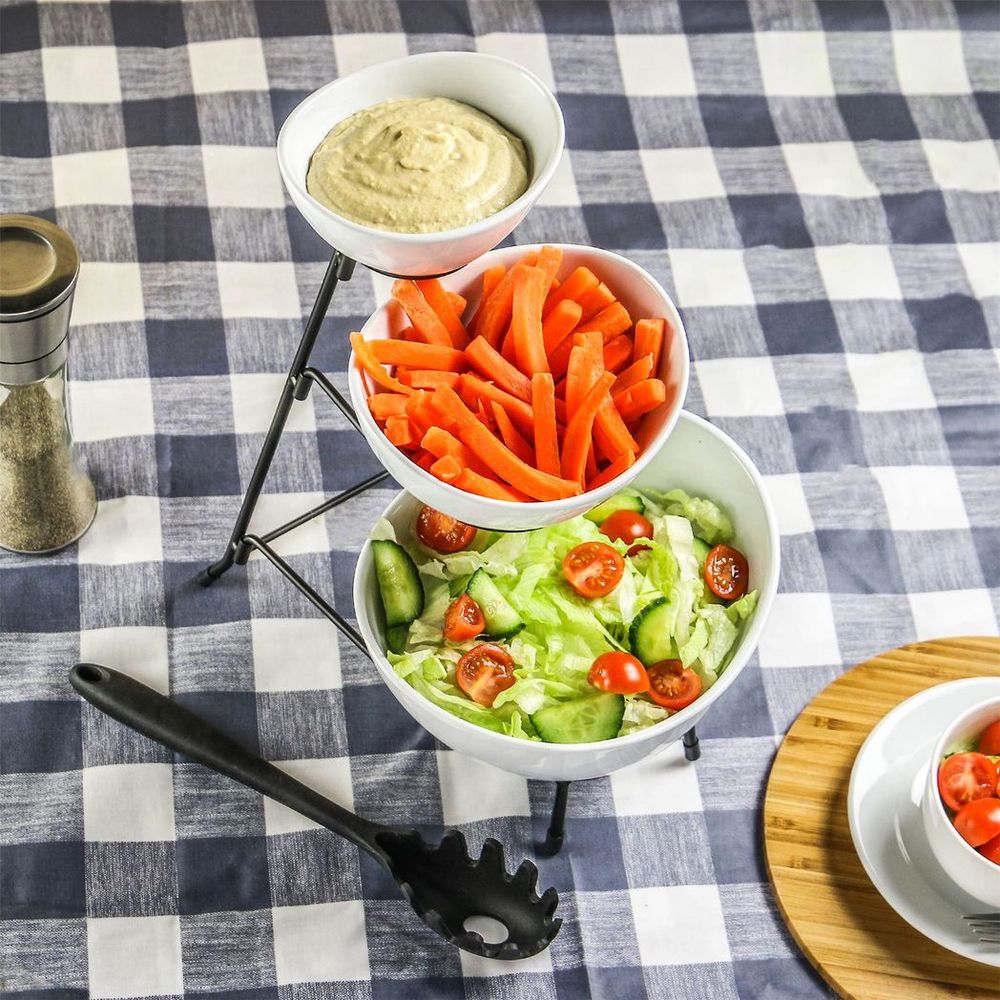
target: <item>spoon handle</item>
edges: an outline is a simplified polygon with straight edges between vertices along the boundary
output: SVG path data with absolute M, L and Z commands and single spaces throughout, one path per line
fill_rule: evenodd
M 84 699 L 109 716 L 153 740 L 294 810 L 349 840 L 384 863 L 386 859 L 374 837 L 385 828 L 343 808 L 246 749 L 203 719 L 178 703 L 119 671 L 98 664 L 82 663 L 71 668 L 69 676 L 71 685 Z

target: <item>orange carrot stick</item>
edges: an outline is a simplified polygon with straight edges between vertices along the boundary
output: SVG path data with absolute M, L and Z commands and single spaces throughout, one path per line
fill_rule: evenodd
M 593 490 L 605 485 L 624 472 L 635 463 L 635 455 L 630 451 L 624 451 L 595 477 L 587 482 L 587 490 Z
M 412 459 L 415 463 L 426 471 L 430 471 L 430 469 L 436 460 L 434 456 L 425 451 L 420 451 Z
M 457 310 L 450 297 L 451 295 L 437 279 L 420 279 L 414 283 L 424 299 L 448 333 L 450 345 L 462 349 L 468 342 L 468 336 L 461 320 L 461 309 Z
M 605 343 L 603 351 L 605 368 L 616 373 L 620 372 L 628 365 L 632 358 L 633 347 L 631 338 L 627 334 L 622 334 Z
M 583 311 L 578 303 L 570 299 L 560 301 L 543 321 L 543 338 L 546 354 L 550 356 L 564 339 L 571 333 L 578 324 Z
M 507 272 L 503 265 L 496 265 L 485 270 L 481 277 L 481 293 L 479 303 L 475 312 L 468 325 L 468 331 L 475 332 L 484 305 Z
M 392 297 L 398 301 L 408 316 L 415 330 L 426 343 L 452 346 L 452 339 L 447 329 L 415 283 L 407 278 L 395 281 L 392 287 Z
M 390 375 L 372 353 L 370 346 L 359 332 L 352 332 L 349 338 L 358 366 L 373 379 L 375 383 L 387 389 L 407 395 L 411 394 L 414 390 L 408 386 L 404 385 Z
M 618 411 L 611 398 L 606 398 L 597 412 L 593 429 L 594 438 L 601 451 L 609 460 L 613 460 L 623 452 L 630 451 L 637 455 L 640 448 Z
M 501 337 L 511 321 L 513 306 L 514 283 L 519 270 L 532 266 L 526 262 L 533 256 L 529 254 L 517 265 L 505 274 L 481 309 L 475 330 L 476 334 L 482 336 L 495 348 L 499 345 Z
M 587 322 L 616 300 L 614 294 L 604 283 L 600 283 L 596 288 L 592 288 L 586 292 L 578 299 L 583 311 L 583 322 Z
M 405 371 L 405 373 L 397 374 L 398 381 L 415 389 L 428 389 L 432 390 L 440 385 L 446 385 L 453 388 L 457 385 L 460 378 L 459 374 L 454 372 L 431 370 L 418 370 Z
M 568 278 L 556 289 L 550 292 L 543 309 L 543 318 L 548 316 L 561 301 L 568 300 L 579 301 L 582 296 L 589 291 L 598 287 L 600 280 L 587 268 L 582 266 L 576 268 Z
M 527 375 L 548 371 L 548 363 L 544 348 L 541 315 L 541 311 L 549 280 L 545 272 L 538 268 L 521 269 L 514 282 L 510 336 L 514 342 L 514 350 L 518 367 Z
M 460 294 L 449 290 L 447 294 L 448 299 L 456 315 L 460 320 L 467 306 L 467 299 Z
M 457 391 L 466 404 L 473 407 L 480 398 L 485 402 L 498 402 L 508 413 L 522 434 L 531 438 L 534 434 L 534 419 L 531 405 L 515 397 L 500 388 L 473 375 L 466 374 L 461 377 Z
M 638 383 L 615 398 L 614 403 L 626 424 L 630 423 L 646 413 L 654 409 L 666 399 L 666 391 L 664 383 L 658 379 L 648 379 Z
M 405 413 L 407 397 L 396 393 L 384 392 L 371 395 L 368 399 L 369 408 L 375 420 L 384 420 L 391 416 L 399 416 Z
M 448 483 L 454 483 L 462 471 L 462 467 L 459 461 L 454 457 L 450 455 L 445 455 L 435 460 L 429 469 L 432 475 L 441 480 Z
M 493 499 L 515 502 L 530 502 L 532 498 L 516 488 L 499 482 L 492 478 L 481 475 L 470 469 L 462 469 L 452 485 L 471 493 Z
M 601 334 L 597 330 L 586 333 L 573 333 L 574 345 L 570 353 L 567 370 L 565 396 L 568 422 L 572 420 L 573 415 L 594 382 L 599 378 L 603 371 L 603 355 Z
M 537 468 L 554 476 L 560 475 L 561 468 L 555 410 L 554 383 L 550 373 L 540 372 L 532 376 L 532 408 L 534 415 L 534 446 Z
M 543 299 L 554 282 L 563 256 L 562 250 L 550 245 L 544 245 L 539 252 L 536 266 L 546 274 L 548 278 L 543 295 Z
M 536 458 L 531 444 L 520 433 L 516 428 L 507 413 L 499 403 L 491 402 L 491 410 L 502 440 L 507 447 L 520 459 L 528 465 L 536 466 Z
M 643 319 L 636 322 L 634 341 L 634 359 L 636 360 L 647 354 L 651 355 L 653 359 L 652 373 L 658 376 L 660 360 L 665 334 L 665 320 L 661 318 L 655 319 Z
M 561 499 L 579 494 L 580 488 L 578 482 L 571 482 L 537 470 L 523 462 L 485 428 L 453 390 L 442 387 L 435 391 L 432 402 L 439 412 L 454 419 L 459 429 L 459 438 L 492 470 L 503 480 L 537 500 Z
M 415 448 L 419 441 L 409 417 L 405 416 L 391 416 L 386 420 L 385 435 L 391 443 L 400 448 L 409 450 Z
M 595 478 L 598 473 L 598 467 L 596 457 L 596 450 L 593 442 L 587 450 L 585 466 L 585 480 L 589 480 Z
M 448 431 L 439 426 L 431 426 L 425 433 L 421 439 L 420 444 L 427 452 L 438 458 L 450 456 L 458 460 L 463 467 L 472 469 L 482 474 L 488 474 L 488 469 L 461 441 Z
M 653 356 L 648 354 L 639 358 L 626 368 L 620 372 L 612 388 L 612 397 L 651 376 L 653 368 Z
M 529 379 L 491 346 L 484 338 L 477 336 L 464 351 L 471 367 L 481 374 L 485 379 L 493 381 L 502 388 L 518 398 L 528 402 L 531 397 L 531 387 Z
M 378 361 L 384 364 L 402 365 L 417 369 L 458 372 L 466 371 L 467 365 L 464 353 L 449 346 L 425 343 L 413 343 L 404 341 L 383 339 L 370 342 L 371 352 Z
M 614 380 L 614 375 L 605 371 L 591 387 L 575 412 L 570 418 L 562 450 L 562 474 L 565 479 L 575 481 L 583 487 L 587 453 L 590 447 L 594 419 Z
M 604 336 L 604 341 L 608 342 L 618 335 L 623 333 L 632 326 L 632 320 L 626 308 L 619 302 L 615 301 L 610 304 L 578 327 L 576 332 L 587 332 L 591 330 L 600 330 Z
M 430 405 L 430 393 L 423 390 L 419 390 L 408 398 L 406 404 L 406 413 L 418 438 L 422 437 L 427 430 L 436 424 L 437 416 Z

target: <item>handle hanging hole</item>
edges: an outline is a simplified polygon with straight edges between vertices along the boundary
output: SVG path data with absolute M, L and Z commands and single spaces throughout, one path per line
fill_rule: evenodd
M 486 944 L 492 945 L 504 943 L 508 938 L 510 932 L 504 923 L 492 917 L 480 914 L 467 917 L 463 922 L 464 929 L 479 934 Z
M 91 664 L 80 664 L 75 669 L 76 676 L 81 680 L 90 683 L 98 683 L 105 679 L 105 673 L 98 667 Z

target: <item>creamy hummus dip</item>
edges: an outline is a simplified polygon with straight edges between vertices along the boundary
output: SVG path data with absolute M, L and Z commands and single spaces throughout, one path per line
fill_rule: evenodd
M 446 98 L 409 98 L 383 102 L 350 115 L 327 134 L 312 156 L 305 184 L 310 195 L 334 212 L 365 226 L 404 233 L 436 232 L 464 226 L 491 216 L 516 200 L 528 188 L 527 155 L 523 142 L 491 117 L 467 104 Z

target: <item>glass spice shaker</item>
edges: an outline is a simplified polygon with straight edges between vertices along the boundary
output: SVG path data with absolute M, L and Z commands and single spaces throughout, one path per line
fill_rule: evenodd
M 94 486 L 79 464 L 70 429 L 66 401 L 66 369 L 69 323 L 80 258 L 72 239 L 61 228 L 39 217 L 3 213 L 0 217 L 0 547 L 27 554 L 55 551 L 77 540 L 92 523 L 97 507 Z

